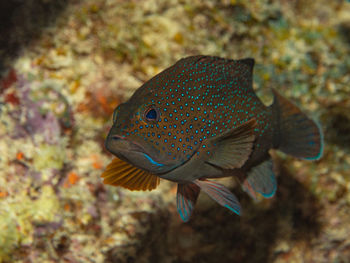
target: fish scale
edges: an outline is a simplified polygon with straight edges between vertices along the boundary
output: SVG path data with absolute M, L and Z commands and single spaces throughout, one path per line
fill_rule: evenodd
M 241 181 L 243 189 L 255 199 L 257 192 L 267 199 L 275 195 L 277 185 L 269 150 L 275 148 L 299 158 L 314 160 L 321 158 L 323 147 L 323 137 L 318 125 L 304 114 L 293 104 L 273 90 L 275 100 L 271 106 L 265 106 L 256 95 L 252 87 L 254 59 L 233 60 L 207 56 L 195 56 L 182 59 L 141 86 L 128 101 L 118 106 L 113 115 L 113 125 L 106 140 L 106 148 L 116 156 L 102 176 L 107 184 L 124 187 L 131 190 L 151 190 L 157 187 L 160 178 L 178 183 L 177 201 L 178 211 L 183 221 L 188 221 L 200 190 L 204 190 L 214 201 L 240 215 L 241 210 L 238 200 L 228 189 L 216 182 L 206 179 L 230 176 L 235 176 Z
M 241 63 L 227 64 L 225 60 L 218 59 L 216 63 L 206 59 L 201 60 L 185 61 L 178 63 L 172 68 L 153 78 L 144 86 L 149 92 L 149 103 L 145 106 L 156 105 L 161 109 L 161 116 L 157 125 L 141 125 L 125 126 L 125 135 L 137 133 L 147 141 L 153 143 L 153 148 L 162 154 L 168 155 L 172 159 L 188 160 L 200 146 L 206 148 L 205 140 L 242 124 L 252 118 L 258 118 L 257 133 L 261 132 L 260 137 L 271 131 L 265 124 L 270 122 L 271 111 L 258 100 L 255 94 L 248 89 L 251 84 L 251 72 L 249 66 Z

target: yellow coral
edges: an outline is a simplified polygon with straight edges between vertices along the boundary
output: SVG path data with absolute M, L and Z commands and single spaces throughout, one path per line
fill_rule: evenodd
M 65 150 L 65 144 L 63 143 L 59 145 L 53 145 L 43 144 L 36 148 L 35 151 L 33 163 L 34 170 L 41 171 L 45 169 L 61 169 L 63 166 L 66 157 Z
M 0 262 L 7 260 L 11 251 L 17 246 L 21 244 L 30 244 L 33 240 L 34 222 L 53 222 L 58 213 L 59 205 L 55 192 L 50 185 L 41 186 L 40 193 L 37 199 L 33 200 L 29 197 L 26 189 L 23 189 L 21 192 L 10 195 L 4 200 L 0 199 L 0 218 L 1 216 L 0 225 Z

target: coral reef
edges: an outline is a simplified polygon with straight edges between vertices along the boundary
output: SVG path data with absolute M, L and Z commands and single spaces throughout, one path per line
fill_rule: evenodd
M 349 1 L 275 0 L 205 0 L 143 0 L 77 0 L 73 1 L 29 0 L 16 9 L 17 1 L 10 1 L 1 13 L 8 9 L 15 10 L 6 14 L 8 18 L 0 27 L 0 183 L 0 262 L 217 262 L 218 258 L 223 262 L 349 262 L 350 256 L 350 136 L 350 68 L 349 51 L 350 5 Z M 205 196 L 201 194 L 192 220 L 184 225 L 176 214 L 175 201 L 176 185 L 162 181 L 159 189 L 151 192 L 135 192 L 103 185 L 99 176 L 112 157 L 104 148 L 104 139 L 110 126 L 113 109 L 149 78 L 182 57 L 197 54 L 208 54 L 232 58 L 255 57 L 254 86 L 264 102 L 271 103 L 270 86 L 277 89 L 316 118 L 324 130 L 325 150 L 323 158 L 316 162 L 300 161 L 273 151 L 278 177 L 278 190 L 275 198 L 254 203 L 231 178 L 222 181 L 237 193 L 244 209 L 242 217 L 235 216 L 215 204 Z

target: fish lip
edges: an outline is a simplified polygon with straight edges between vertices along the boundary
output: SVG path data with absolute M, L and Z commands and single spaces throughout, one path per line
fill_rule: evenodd
M 150 155 L 144 148 L 144 147 L 136 142 L 131 141 L 126 138 L 125 136 L 121 135 L 113 135 L 112 134 L 111 139 L 120 140 L 124 140 L 128 142 L 133 148 L 129 150 L 119 150 L 120 154 L 119 158 L 125 159 L 123 160 L 133 163 L 128 159 L 127 155 L 123 154 L 124 153 L 128 151 L 145 154 L 152 158 L 155 162 L 162 163 L 162 162 Z M 183 163 L 179 163 L 178 165 L 170 167 L 169 170 L 157 173 L 158 176 L 164 175 L 170 172 L 175 170 L 186 163 L 190 161 L 195 155 L 198 150 L 202 144 L 203 143 L 200 143 L 192 154 L 189 159 L 188 159 Z
M 143 147 L 139 144 L 135 142 L 131 141 L 127 139 L 126 138 L 125 136 L 121 135 L 114 135 L 110 137 L 112 138 L 110 139 L 117 140 L 123 140 L 128 142 L 132 147 L 131 151 L 146 153 Z
M 125 136 L 121 135 L 114 135 L 110 137 L 115 140 L 119 140 L 119 139 L 127 141 L 131 146 L 131 149 L 127 150 L 133 152 L 145 154 L 151 157 L 151 156 L 145 149 L 142 145 L 136 142 L 128 140 Z M 159 162 L 160 161 L 153 157 L 152 155 L 152 159 L 157 162 Z M 125 152 L 124 150 L 120 150 L 121 152 Z

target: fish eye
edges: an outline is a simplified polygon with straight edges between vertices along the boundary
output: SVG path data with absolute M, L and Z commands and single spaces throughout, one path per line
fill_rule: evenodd
M 147 121 L 153 122 L 157 122 L 159 119 L 159 114 L 160 116 L 158 109 L 156 107 L 152 106 L 150 107 L 145 111 L 144 116 Z
M 113 123 L 115 123 L 117 119 L 119 108 L 119 106 L 114 110 L 113 115 Z

